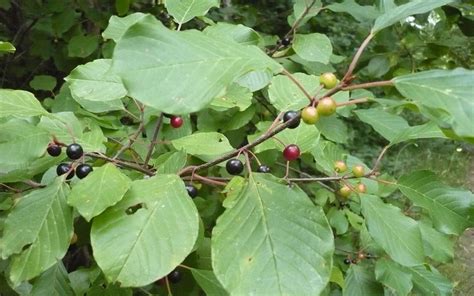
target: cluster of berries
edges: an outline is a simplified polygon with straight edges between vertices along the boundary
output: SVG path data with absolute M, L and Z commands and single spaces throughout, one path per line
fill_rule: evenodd
M 347 185 L 342 186 L 338 191 L 339 195 L 345 198 L 348 198 L 353 191 L 355 191 L 359 193 L 365 193 L 367 190 L 366 184 L 360 183 L 353 188 Z M 352 175 L 356 178 L 361 178 L 365 176 L 365 170 L 364 166 L 360 165 L 356 165 L 352 167 Z M 338 173 L 343 173 L 347 171 L 347 166 L 345 162 L 341 161 L 336 161 L 334 165 L 334 170 Z
M 56 171 L 57 175 L 60 176 L 66 174 L 68 174 L 66 178 L 67 180 L 71 179 L 75 175 L 80 179 L 85 178 L 94 169 L 88 164 L 80 164 L 76 167 L 73 167 L 73 163 L 61 163 L 57 166 Z M 84 154 L 82 146 L 76 143 L 74 143 L 67 146 L 66 151 L 68 158 L 74 161 L 80 159 Z M 48 145 L 47 151 L 50 156 L 56 157 L 60 155 L 62 151 L 62 146 L 56 143 L 52 143 Z
M 360 252 L 357 254 L 357 258 L 348 258 L 344 259 L 344 264 L 348 265 L 351 264 L 356 264 L 365 259 L 369 259 L 376 258 L 370 253 L 366 253 Z

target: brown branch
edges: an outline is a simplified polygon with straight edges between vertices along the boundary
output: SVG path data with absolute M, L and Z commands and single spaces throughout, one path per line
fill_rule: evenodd
M 387 151 L 391 146 L 390 144 L 388 145 L 387 145 L 383 148 L 378 157 L 374 163 L 373 168 L 370 172 L 369 175 L 373 175 L 378 171 L 381 161 L 383 157 Z
M 345 91 L 348 90 L 363 89 L 375 87 L 388 86 L 393 86 L 393 82 L 391 80 L 387 80 L 385 81 L 378 81 L 366 83 L 359 84 L 346 86 L 342 87 L 341 89 Z
M 164 113 L 162 112 L 159 117 L 156 124 L 152 139 L 150 143 L 150 145 L 148 149 L 148 152 L 145 159 L 144 164 L 145 168 L 147 166 L 150 159 L 153 153 L 155 147 L 157 143 L 157 140 L 161 126 L 163 121 Z
M 350 80 L 352 76 L 354 70 L 357 64 L 360 57 L 367 46 L 371 40 L 374 36 L 371 32 L 366 38 L 358 49 L 348 69 L 346 73 L 341 81 L 345 82 Z
M 150 176 L 154 176 L 154 171 L 146 169 L 138 165 L 121 160 L 111 158 L 99 153 L 93 152 L 89 153 L 87 153 L 84 155 L 91 157 L 104 160 L 115 164 L 122 167 L 126 167 L 140 172 Z
M 337 102 L 337 107 L 345 106 L 350 105 L 356 104 L 365 103 L 369 101 L 367 98 L 359 98 L 361 99 L 356 99 L 344 102 L 338 103 Z
M 197 174 L 192 175 L 194 176 L 186 176 L 181 179 L 186 180 L 187 180 L 191 181 L 195 179 L 201 182 L 201 183 L 205 183 L 210 185 L 219 186 L 225 186 L 228 184 L 225 182 L 222 181 L 224 180 L 217 180 L 217 178 L 205 177 L 202 176 Z
M 128 143 L 121 148 L 115 155 L 113 158 L 114 159 L 115 159 L 121 155 L 121 154 L 132 146 L 138 137 L 142 132 L 144 128 L 144 115 L 143 108 L 141 108 L 140 111 L 140 122 L 138 127 L 136 131 L 129 139 Z
M 304 94 L 308 99 L 311 103 L 313 99 L 312 97 L 307 91 L 301 83 L 289 72 L 285 69 L 283 69 L 282 73 L 288 77 Z
M 237 155 L 241 151 L 248 150 L 258 145 L 272 137 L 285 129 L 289 126 L 295 121 L 299 120 L 300 116 L 298 115 L 292 119 L 276 127 L 272 130 L 264 134 L 258 138 L 253 142 L 246 145 L 239 149 L 237 149 L 227 153 L 220 157 L 206 163 L 196 166 L 189 166 L 180 171 L 178 174 L 180 176 L 184 175 L 192 171 L 197 171 L 205 169 L 213 166 L 229 159 Z

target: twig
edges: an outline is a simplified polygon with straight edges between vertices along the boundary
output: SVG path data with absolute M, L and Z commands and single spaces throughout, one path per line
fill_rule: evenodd
M 145 168 L 147 166 L 150 159 L 153 153 L 155 147 L 157 143 L 157 139 L 160 131 L 164 115 L 164 113 L 162 112 L 159 117 L 156 124 L 152 139 L 150 143 L 150 145 L 148 149 L 148 152 L 145 159 L 144 164 Z
M 129 139 L 128 143 L 121 148 L 115 155 L 113 158 L 114 159 L 115 159 L 121 155 L 121 154 L 132 146 L 138 137 L 142 132 L 144 128 L 144 113 L 142 109 L 140 109 L 140 122 L 138 127 L 136 131 Z
M 367 88 L 385 86 L 392 86 L 393 84 L 394 83 L 390 80 L 385 80 L 387 81 L 378 81 L 360 84 L 351 85 L 342 87 L 341 89 L 344 90 L 364 89 Z
M 289 72 L 285 69 L 283 69 L 282 73 L 288 77 L 304 94 L 308 99 L 311 103 L 313 99 L 313 98 L 307 91 L 301 83 Z
M 351 77 L 360 57 L 367 46 L 371 40 L 374 36 L 371 32 L 366 38 L 358 49 L 346 73 L 341 81 L 345 82 L 351 79 Z
M 104 160 L 119 165 L 117 166 L 125 167 L 141 172 L 147 175 L 152 176 L 154 175 L 154 171 L 146 169 L 142 167 L 122 160 L 116 159 L 111 158 L 99 153 L 91 152 L 92 153 L 87 153 L 84 155 L 91 157 Z
M 246 145 L 239 149 L 237 149 L 227 153 L 220 157 L 203 164 L 196 166 L 190 166 L 185 168 L 177 174 L 181 176 L 188 173 L 192 170 L 197 171 L 205 169 L 213 166 L 231 158 L 235 156 L 242 150 L 248 150 L 258 145 L 272 137 L 285 129 L 289 126 L 295 121 L 299 120 L 300 116 L 298 115 L 292 119 L 278 126 L 271 131 L 262 135 L 253 142 Z
M 373 168 L 370 172 L 369 175 L 372 175 L 378 171 L 381 161 L 383 157 L 387 151 L 391 146 L 392 145 L 386 145 L 382 150 L 379 155 L 375 162 L 374 163 Z
M 369 101 L 367 98 L 359 98 L 361 99 L 356 99 L 344 102 L 338 103 L 337 104 L 338 107 L 350 105 L 356 104 L 365 103 Z
M 192 175 L 194 176 L 189 176 L 181 178 L 184 180 L 188 180 L 195 179 L 207 184 L 217 186 L 225 186 L 228 184 L 222 181 L 218 180 L 217 180 L 214 178 L 204 177 L 200 175 L 196 174 Z

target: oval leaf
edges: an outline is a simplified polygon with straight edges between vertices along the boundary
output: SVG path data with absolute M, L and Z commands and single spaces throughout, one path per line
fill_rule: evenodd
M 158 175 L 155 177 L 144 180 L 134 181 L 130 189 L 122 200 L 116 205 L 94 219 L 91 231 L 91 242 L 94 252 L 94 257 L 109 282 L 118 282 L 124 287 L 137 286 L 143 286 L 165 276 L 184 260 L 191 251 L 198 236 L 199 223 L 197 210 L 185 189 L 185 185 L 177 175 Z
M 20 90 L 16 90 L 0 89 L 0 118 L 5 117 L 13 116 L 20 117 L 25 117 L 41 115 L 47 115 L 48 113 L 41 105 L 34 95 L 29 92 Z
M 391 256 L 393 260 L 405 266 L 411 266 L 423 263 L 424 255 L 423 245 L 419 228 L 417 222 L 401 213 L 399 208 L 385 203 L 376 196 L 364 194 L 361 197 L 362 212 L 365 218 L 369 232 L 373 239 Z
M 326 35 L 317 33 L 303 35 L 301 34 L 296 34 L 293 46 L 294 51 L 302 58 L 307 61 L 318 62 L 325 64 L 329 63 L 329 59 L 332 53 L 332 47 L 330 39 Z
M 101 213 L 107 208 L 115 204 L 120 201 L 129 188 L 131 183 L 131 180 L 112 164 L 110 163 L 96 169 L 73 187 L 68 199 L 68 203 L 76 208 L 83 217 L 88 221 Z
M 327 220 L 321 208 L 314 206 L 304 192 L 296 186 L 292 188 L 282 184 L 272 177 L 254 173 L 250 177 L 246 185 L 236 198 L 224 204 L 228 209 L 220 216 L 213 231 L 212 242 L 212 261 L 215 274 L 226 290 L 235 295 L 317 295 L 325 288 L 330 278 L 334 246 L 333 235 Z

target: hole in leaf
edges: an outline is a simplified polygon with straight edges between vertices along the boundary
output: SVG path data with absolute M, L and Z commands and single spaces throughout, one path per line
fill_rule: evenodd
M 143 204 L 141 203 L 139 203 L 139 204 L 131 206 L 125 210 L 125 212 L 127 215 L 131 215 L 133 214 L 140 209 L 143 208 Z
M 24 251 L 28 249 L 32 246 L 32 243 L 28 243 L 30 244 L 26 244 L 26 245 L 22 247 L 22 251 Z

